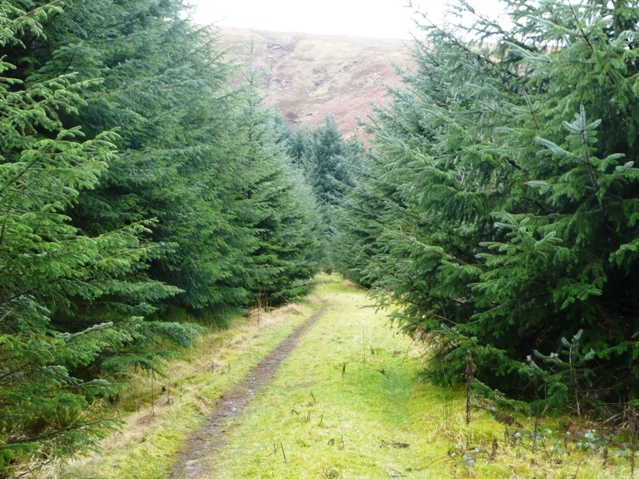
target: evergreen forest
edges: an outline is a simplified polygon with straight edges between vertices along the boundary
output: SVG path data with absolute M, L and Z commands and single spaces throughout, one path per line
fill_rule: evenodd
M 187 0 L 0 0 L 0 477 L 9 477 L 26 462 L 41 464 L 93 448 L 119 425 L 100 405 L 118 399 L 132 370 L 160 376 L 163 362 L 189 346 L 205 329 L 223 327 L 229 317 L 255 307 L 278 306 L 309 293 L 316 273 L 336 271 L 365 289 L 407 335 L 430 346 L 424 377 L 445 386 L 471 380 L 476 391 L 504 404 L 538 411 L 567 410 L 579 417 L 604 404 L 634 405 L 639 399 L 639 62 L 639 3 L 633 0 L 571 0 L 502 1 L 507 20 L 493 21 L 460 0 L 449 14 L 461 24 L 442 28 L 425 18 L 412 45 L 416 69 L 403 72 L 404 85 L 368 122 L 366 144 L 344 138 L 331 118 L 313 129 L 289 125 L 265 105 L 255 74 L 227 59 L 216 28 L 193 26 Z
M 470 369 L 475 387 L 498 402 L 507 398 L 528 401 L 538 412 L 569 407 L 577 416 L 602 404 L 634 404 L 639 395 L 639 289 L 639 122 L 638 2 L 591 0 L 580 2 L 549 0 L 526 2 L 504 1 L 508 21 L 495 22 L 461 0 L 451 14 L 462 24 L 444 31 L 424 19 L 424 38 L 416 41 L 413 51 L 419 68 L 405 75 L 405 89 L 395 92 L 392 106 L 380 109 L 371 128 L 373 143 L 355 187 L 345 196 L 339 221 L 339 269 L 348 278 L 370 288 L 380 305 L 400 305 L 393 317 L 407 333 L 430 344 L 433 352 L 424 374 L 438 385 L 463 381 Z

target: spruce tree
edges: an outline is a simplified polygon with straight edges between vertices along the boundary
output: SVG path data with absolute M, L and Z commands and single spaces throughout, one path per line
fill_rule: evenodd
M 237 106 L 233 120 L 235 128 L 226 141 L 226 161 L 232 166 L 235 173 L 227 182 L 223 190 L 227 201 L 228 214 L 234 219 L 233 224 L 244 232 L 249 240 L 248 255 L 243 259 L 243 283 L 252 301 L 257 299 L 260 304 L 279 304 L 290 300 L 307 292 L 319 265 L 318 219 L 314 200 L 305 188 L 305 181 L 292 164 L 285 147 L 278 135 L 279 126 L 273 113 L 266 109 L 253 84 L 253 77 L 249 74 L 247 83 L 240 92 L 241 103 Z
M 0 279 L 0 473 L 6 475 L 28 460 L 34 464 L 68 455 L 91 446 L 113 426 L 112 421 L 91 414 L 91 406 L 97 398 L 113 395 L 120 388 L 90 374 L 82 374 L 83 380 L 73 374 L 92 366 L 99 357 L 142 343 L 151 336 L 176 337 L 193 332 L 187 327 L 173 326 L 173 334 L 120 311 L 153 298 L 165 298 L 177 293 L 178 289 L 144 278 L 145 262 L 154 254 L 143 239 L 153 222 L 138 222 L 96 235 L 85 235 L 70 223 L 67 213 L 76 204 L 81 190 L 93 189 L 116 156 L 115 143 L 119 140 L 115 132 L 103 132 L 87 138 L 79 127 L 66 128 L 61 117 L 74 117 L 86 102 L 82 93 L 93 84 L 91 79 L 80 81 L 71 73 L 52 77 L 24 75 L 30 61 L 11 63 L 5 59 L 0 65 L 0 119 L 3 133 L 0 143 L 0 266 L 3 272 Z M 15 4 L 3 4 L 0 14 L 2 29 L 1 46 L 17 59 L 35 39 L 45 39 L 46 23 L 65 12 L 56 2 L 27 10 Z M 109 311 L 75 312 L 77 301 L 98 302 L 105 299 L 113 305 Z M 78 317 L 79 323 L 71 330 L 60 329 L 51 319 L 71 315 Z
M 364 153 L 364 148 L 358 141 L 351 139 L 347 141 L 343 138 L 335 121 L 328 116 L 323 123 L 313 129 L 301 128 L 284 133 L 285 143 L 295 165 L 302 171 L 307 182 L 310 186 L 323 219 L 324 230 L 320 235 L 325 264 L 330 270 L 333 266 L 335 253 L 332 248 L 337 231 L 337 219 L 339 215 L 339 206 L 345 196 L 355 184 Z
M 460 2 L 458 8 L 476 20 L 472 27 L 450 32 L 426 25 L 424 41 L 414 47 L 419 70 L 405 76 L 406 90 L 396 92 L 393 106 L 378 113 L 373 151 L 378 160 L 368 165 L 367 179 L 358 186 L 346 214 L 358 221 L 356 240 L 362 259 L 350 267 L 363 282 L 368 277 L 380 301 L 403 305 L 396 317 L 409 333 L 427 337 L 436 345 L 428 373 L 439 382 L 462 377 L 468 352 L 473 353 L 479 380 L 514 394 L 536 395 L 527 387 L 529 379 L 526 358 L 536 351 L 543 356 L 562 352 L 562 338 L 579 337 L 579 348 L 595 351 L 587 366 L 598 373 L 589 386 L 592 398 L 635 399 L 637 370 L 633 364 L 636 302 L 637 227 L 636 108 L 634 77 L 637 73 L 634 29 L 639 10 L 634 3 L 589 1 L 576 4 L 560 1 L 528 3 L 506 1 L 511 26 L 494 22 Z M 371 221 L 361 199 L 377 197 L 381 213 Z M 576 403 L 567 395 L 563 403 Z
M 99 4 L 73 1 L 63 15 L 51 22 L 48 40 L 36 45 L 44 63 L 38 74 L 54 75 L 69 69 L 102 76 L 101 82 L 86 90 L 87 104 L 80 109 L 79 117 L 65 119 L 72 124 L 81 124 L 88 132 L 117 127 L 120 139 L 117 143 L 119 152 L 97 188 L 82 195 L 78 206 L 71 212 L 75 225 L 92 234 L 149 218 L 158 220 L 146 240 L 155 247 L 148 275 L 179 288 L 182 293 L 164 300 L 156 298 L 151 307 L 160 306 L 160 316 L 165 313 L 174 315 L 181 310 L 197 317 L 220 317 L 232 309 L 245 307 L 253 301 L 255 279 L 262 274 L 255 259 L 260 211 L 244 195 L 251 182 L 260 181 L 262 163 L 251 158 L 271 154 L 259 131 L 266 128 L 268 121 L 258 108 L 247 108 L 247 88 L 230 87 L 228 83 L 233 71 L 223 59 L 215 30 L 194 29 L 184 17 L 185 5 L 181 0 L 162 2 L 116 2 L 105 0 Z M 248 124 L 252 130 L 244 136 Z M 153 308 L 139 313 L 150 314 Z
M 194 29 L 185 19 L 186 5 L 181 1 L 13 1 L 0 4 L 0 39 L 5 55 L 0 66 L 0 111 L 3 134 L 0 140 L 0 264 L 5 274 L 0 282 L 0 467 L 3 474 L 29 460 L 38 463 L 91 447 L 113 424 L 90 411 L 96 399 L 114 395 L 122 386 L 106 383 L 109 373 L 139 368 L 156 374 L 163 358 L 191 342 L 199 327 L 162 321 L 177 308 L 198 315 L 221 315 L 225 309 L 249 307 L 262 294 L 274 303 L 286 301 L 306 292 L 317 267 L 317 213 L 282 145 L 278 144 L 271 118 L 250 87 L 229 87 L 230 68 L 222 59 L 215 32 Z

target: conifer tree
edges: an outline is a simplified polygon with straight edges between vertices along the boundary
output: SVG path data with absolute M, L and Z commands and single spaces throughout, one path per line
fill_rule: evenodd
M 0 42 L 5 54 L 0 65 L 0 119 L 3 133 L 0 143 L 0 265 L 4 273 L 0 282 L 0 470 L 3 474 L 28 459 L 49 460 L 92 446 L 111 424 L 90 412 L 96 398 L 114 395 L 121 387 L 103 381 L 110 371 L 138 367 L 155 373 L 162 358 L 190 342 L 198 327 L 149 319 L 166 319 L 166 308 L 177 306 L 195 314 L 219 314 L 227 308 L 247 307 L 261 294 L 276 304 L 304 294 L 317 267 L 317 215 L 309 194 L 290 165 L 284 148 L 277 143 L 271 118 L 250 88 L 228 88 L 230 69 L 222 59 L 214 32 L 194 29 L 185 19 L 186 5 L 182 0 L 26 2 L 16 0 L 0 4 Z
M 339 214 L 339 206 L 345 196 L 355 184 L 364 153 L 364 147 L 355 140 L 344 140 L 335 121 L 327 117 L 324 123 L 313 129 L 298 129 L 284 133 L 287 149 L 295 164 L 303 173 L 313 193 L 324 223 L 324 232 L 320 235 L 326 266 L 330 269 L 334 261 L 332 247 L 337 230 L 337 218 Z
M 0 474 L 7 475 L 29 458 L 33 463 L 54 459 L 91 446 L 110 429 L 112 422 L 88 413 L 95 398 L 113 395 L 120 387 L 83 373 L 84 381 L 73 374 L 92 365 L 99 356 L 109 355 L 137 344 L 138 350 L 153 337 L 170 337 L 176 340 L 193 332 L 191 328 L 174 325 L 154 325 L 128 314 L 131 309 L 142 309 L 147 301 L 177 294 L 177 289 L 145 278 L 143 270 L 153 251 L 142 239 L 152 225 L 149 221 L 138 222 L 96 235 L 84 235 L 71 223 L 66 213 L 77 203 L 80 190 L 93 189 L 116 155 L 115 144 L 119 139 L 114 132 L 104 132 L 87 139 L 79 127 L 66 128 L 61 117 L 74 117 L 85 103 L 82 93 L 93 85 L 92 79 L 79 80 L 71 73 L 51 77 L 26 75 L 20 67 L 29 62 L 13 64 L 5 59 L 0 65 L 0 121 L 3 133 L 0 143 L 0 286 Z M 44 39 L 47 21 L 65 12 L 56 2 L 35 6 L 29 10 L 5 2 L 0 11 L 2 30 L 0 45 L 17 58 L 35 38 Z M 107 310 L 75 312 L 77 301 L 98 302 L 105 300 L 113 306 Z M 51 319 L 72 315 L 81 320 L 72 330 L 61 329 Z
M 236 173 L 224 189 L 230 215 L 235 219 L 233 224 L 245 231 L 250 241 L 243 271 L 245 287 L 252 299 L 260 298 L 260 303 L 278 304 L 290 300 L 307 292 L 312 278 L 317 271 L 319 264 L 318 218 L 314 199 L 305 188 L 305 181 L 293 166 L 285 148 L 278 135 L 278 126 L 273 113 L 266 109 L 253 84 L 253 77 L 249 74 L 247 83 L 241 91 L 242 102 L 238 105 L 233 118 L 234 130 L 228 135 L 226 159 Z
M 250 163 L 250 157 L 269 155 L 268 146 L 255 131 L 242 135 L 248 124 L 255 130 L 264 129 L 268 120 L 258 109 L 246 109 L 247 95 L 243 89 L 230 88 L 227 84 L 231 70 L 222 58 L 215 33 L 206 29 L 194 30 L 184 18 L 185 4 L 179 0 L 166 1 L 118 2 L 105 0 L 99 3 L 71 2 L 64 15 L 51 22 L 48 40 L 36 45 L 44 64 L 38 71 L 39 75 L 54 75 L 70 69 L 101 76 L 102 82 L 85 91 L 88 103 L 80 109 L 79 117 L 66 119 L 70 124 L 82 124 L 88 132 L 117 127 L 120 137 L 117 145 L 120 153 L 114 160 L 98 188 L 81 196 L 78 205 L 71 213 L 76 225 L 88 233 L 96 233 L 147 218 L 156 218 L 157 222 L 146 240 L 157 246 L 148 272 L 152 277 L 180 288 L 183 292 L 160 303 L 162 311 L 175 306 L 195 315 L 220 316 L 227 310 L 246 306 L 253 301 L 255 279 L 261 275 L 255 258 L 260 210 L 252 211 L 254 204 L 241 193 L 263 173 L 260 162 Z
M 357 278 L 369 278 L 381 302 L 401 303 L 397 318 L 410 334 L 427 334 L 437 346 L 428 374 L 437 381 L 450 381 L 462 376 L 468 351 L 473 353 L 479 380 L 518 395 L 525 391 L 529 380 L 526 358 L 536 351 L 543 356 L 562 351 L 562 338 L 579 337 L 579 346 L 597 374 L 591 384 L 589 397 L 635 399 L 638 369 L 633 365 L 636 303 L 638 176 L 636 165 L 637 120 L 634 78 L 637 72 L 635 32 L 639 9 L 635 3 L 588 1 L 575 4 L 560 2 L 504 2 L 511 26 L 491 21 L 461 1 L 457 7 L 476 20 L 473 26 L 460 31 L 444 31 L 432 26 L 425 27 L 426 38 L 414 48 L 419 70 L 406 76 L 406 90 L 396 92 L 392 108 L 379 112 L 373 153 L 376 157 L 346 211 L 358 224 L 355 237 L 362 259 L 350 267 Z M 383 208 L 371 222 L 360 198 L 374 198 Z M 553 403 L 575 404 L 569 396 Z

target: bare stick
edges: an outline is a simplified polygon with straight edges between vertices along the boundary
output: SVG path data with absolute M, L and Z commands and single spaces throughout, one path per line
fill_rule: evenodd
M 466 370 L 466 424 L 469 425 L 471 421 L 471 387 L 473 379 L 475 367 L 473 361 L 471 352 L 469 351 L 467 354 L 466 361 L 467 365 Z
M 151 387 L 152 385 L 151 392 L 152 399 L 151 406 L 152 414 L 153 418 L 155 416 L 154 403 L 154 373 L 152 370 L 151 375 Z
M 634 479 L 635 463 L 636 440 L 637 430 L 637 421 L 636 412 L 634 406 L 631 406 L 630 411 L 631 416 L 630 421 L 630 429 L 631 453 L 630 457 L 631 471 L 630 479 Z

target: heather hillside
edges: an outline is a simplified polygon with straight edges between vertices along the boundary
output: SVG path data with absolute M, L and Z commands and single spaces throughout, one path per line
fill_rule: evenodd
M 229 56 L 257 72 L 260 76 L 262 86 L 267 94 L 267 103 L 281 112 L 290 122 L 308 126 L 320 124 L 328 114 L 335 120 L 346 137 L 361 132 L 357 119 L 366 119 L 372 112 L 371 104 L 382 104 L 391 99 L 386 87 L 399 87 L 402 80 L 395 67 L 408 68 L 412 63 L 409 41 L 394 39 L 381 39 L 259 31 L 235 28 L 225 28 L 221 30 L 222 42 L 229 50 Z

